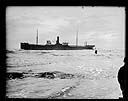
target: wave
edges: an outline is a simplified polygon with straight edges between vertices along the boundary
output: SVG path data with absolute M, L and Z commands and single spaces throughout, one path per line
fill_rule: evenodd
M 73 56 L 69 54 L 64 55 L 62 54 L 52 54 L 50 55 L 57 56 Z
M 15 51 L 11 50 L 6 50 L 6 53 L 14 53 L 12 54 L 17 53 Z
M 8 62 L 7 67 L 10 68 L 23 67 L 35 66 L 40 65 L 45 65 L 50 64 L 50 62 L 48 63 L 32 63 L 24 64 L 26 63 L 22 64 L 9 64 Z
M 50 53 L 52 52 L 41 52 L 43 54 Z

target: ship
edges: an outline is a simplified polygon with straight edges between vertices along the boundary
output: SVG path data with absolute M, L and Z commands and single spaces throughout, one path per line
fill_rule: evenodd
M 36 44 L 22 43 L 20 43 L 21 49 L 28 50 L 80 50 L 89 49 L 93 50 L 95 46 L 96 45 L 87 45 L 87 41 L 86 44 L 83 46 L 78 46 L 78 34 L 77 32 L 76 39 L 76 45 L 69 45 L 68 42 L 63 42 L 62 45 L 59 41 L 59 36 L 57 36 L 57 39 L 55 44 L 52 44 L 50 40 L 47 40 L 46 44 L 44 45 L 38 44 L 38 31 L 37 29 L 36 43 Z

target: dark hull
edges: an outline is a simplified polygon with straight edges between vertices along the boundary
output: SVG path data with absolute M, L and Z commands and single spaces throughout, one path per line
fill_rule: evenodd
M 51 45 L 41 45 L 31 44 L 25 43 L 21 43 L 21 49 L 28 50 L 77 50 L 90 49 L 94 49 L 92 48 L 96 46 L 95 45 L 91 45 L 81 46 L 72 46 L 59 44 Z

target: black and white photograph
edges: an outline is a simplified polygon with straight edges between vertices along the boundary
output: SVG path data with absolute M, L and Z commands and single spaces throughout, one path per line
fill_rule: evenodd
M 125 12 L 125 7 L 107 6 L 8 6 L 6 9 L 6 58 L 7 69 L 6 82 L 6 98 L 25 98 L 58 99 L 117 99 L 127 97 L 128 99 L 128 92 L 125 92 L 122 83 L 122 79 L 120 75 L 120 68 L 124 66 L 126 61 L 125 54 L 125 21 L 126 17 Z

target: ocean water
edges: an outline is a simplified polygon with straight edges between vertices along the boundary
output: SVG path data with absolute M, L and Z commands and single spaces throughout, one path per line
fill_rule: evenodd
M 32 98 L 65 99 L 117 99 L 122 96 L 119 84 L 117 78 L 117 74 L 120 67 L 123 66 L 124 52 L 124 50 L 114 49 L 116 50 L 98 49 L 98 54 L 94 54 L 94 50 L 13 50 L 7 51 L 7 73 L 22 73 L 27 75 L 22 78 L 17 78 L 7 79 L 6 92 L 6 96 L 9 98 Z M 58 72 L 59 74 L 60 75 L 65 74 L 63 78 L 59 76 L 55 77 L 56 78 L 39 77 L 35 76 L 37 75 L 45 72 Z M 65 77 L 67 76 L 66 74 L 74 75 L 73 77 Z

